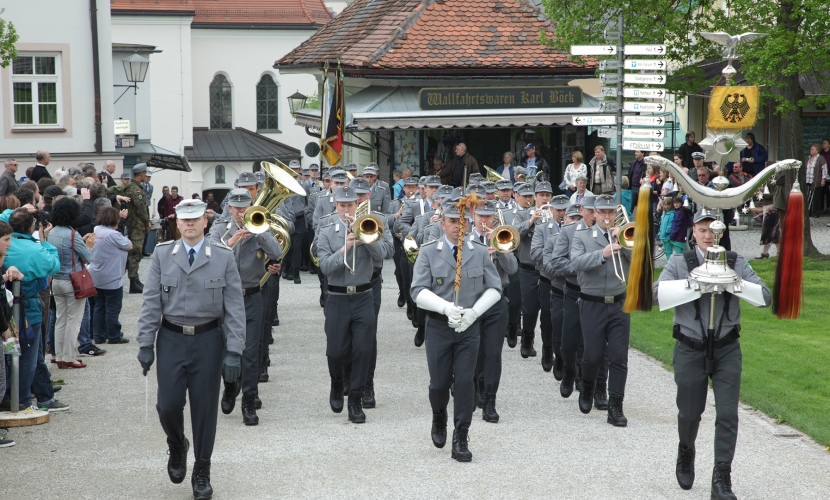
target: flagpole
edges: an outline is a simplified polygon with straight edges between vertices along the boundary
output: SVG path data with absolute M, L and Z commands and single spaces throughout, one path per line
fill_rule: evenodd
M 320 100 L 321 112 L 320 141 L 319 164 L 322 172 L 324 166 L 323 157 L 324 159 L 323 146 L 325 138 L 326 113 L 327 91 L 328 67 L 328 63 L 325 63 L 323 71 L 322 88 L 322 99 Z

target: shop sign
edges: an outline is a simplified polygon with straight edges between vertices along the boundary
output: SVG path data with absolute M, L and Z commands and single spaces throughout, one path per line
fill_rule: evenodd
M 563 108 L 579 107 L 582 103 L 582 91 L 579 87 L 559 86 L 536 86 L 534 87 L 461 87 L 439 88 L 423 88 L 419 94 L 419 105 L 421 110 L 459 110 L 482 109 Z

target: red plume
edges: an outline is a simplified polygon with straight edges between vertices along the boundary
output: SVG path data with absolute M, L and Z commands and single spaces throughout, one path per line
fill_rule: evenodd
M 781 221 L 782 227 L 780 238 L 780 251 L 776 269 L 775 284 L 773 290 L 773 313 L 777 315 L 779 319 L 794 319 L 798 317 L 803 300 L 802 267 L 804 231 L 804 199 L 800 190 L 793 189 L 789 195 L 785 219 Z

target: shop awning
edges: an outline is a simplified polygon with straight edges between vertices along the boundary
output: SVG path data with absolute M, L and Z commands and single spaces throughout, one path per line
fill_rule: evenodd
M 556 108 L 490 109 L 426 111 L 420 109 L 418 98 L 421 87 L 392 87 L 370 86 L 346 98 L 346 130 L 361 131 L 400 129 L 426 129 L 443 128 L 547 126 L 569 124 L 573 114 L 599 114 L 599 100 L 584 93 L 580 107 Z M 302 127 L 320 129 L 321 110 L 305 108 L 299 111 L 295 117 L 295 124 Z
M 149 139 L 140 139 L 136 141 L 134 146 L 126 148 L 117 147 L 116 151 L 120 154 L 127 156 L 138 156 L 141 162 L 146 163 L 149 168 L 172 170 L 177 171 L 190 172 L 191 168 L 186 158 L 182 155 L 151 144 Z

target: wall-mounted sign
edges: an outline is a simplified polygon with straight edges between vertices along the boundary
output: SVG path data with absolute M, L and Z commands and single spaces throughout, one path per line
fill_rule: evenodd
M 419 94 L 419 105 L 421 110 L 458 110 L 481 109 L 544 108 L 562 108 L 579 107 L 582 103 L 582 91 L 579 87 L 559 86 L 538 86 L 534 87 L 461 87 L 439 88 L 422 88 Z
M 131 133 L 131 129 L 130 120 L 118 119 L 120 120 L 114 120 L 114 134 L 127 134 Z

